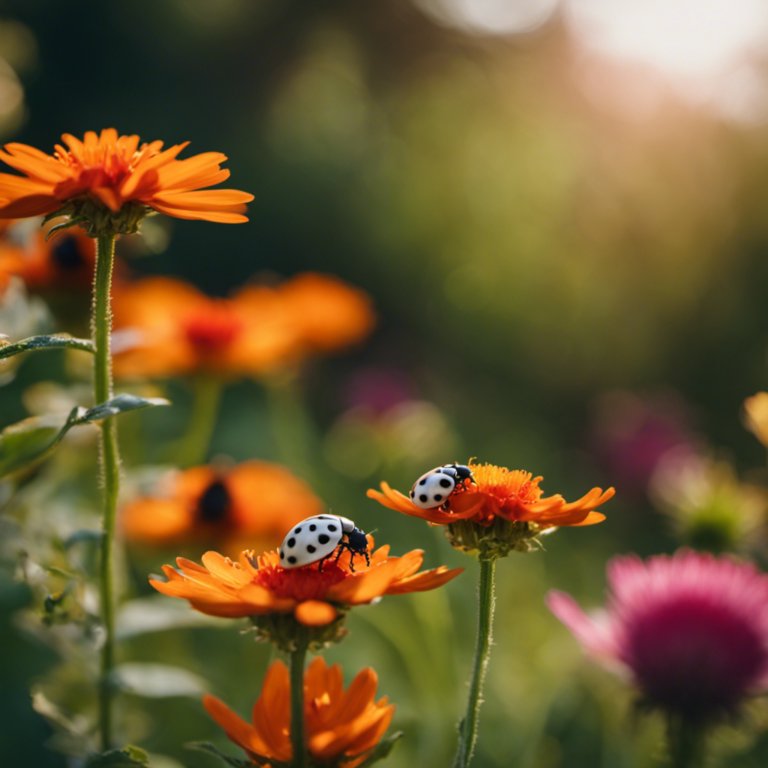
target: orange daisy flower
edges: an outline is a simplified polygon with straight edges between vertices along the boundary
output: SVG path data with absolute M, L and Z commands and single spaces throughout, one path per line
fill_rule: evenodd
M 321 570 L 315 565 L 286 569 L 279 564 L 278 552 L 272 551 L 257 556 L 253 550 L 242 552 L 237 563 L 216 552 L 206 552 L 200 565 L 183 558 L 177 558 L 178 570 L 168 565 L 162 567 L 169 581 L 149 580 L 153 587 L 164 594 L 189 600 L 192 607 L 205 614 L 227 618 L 250 617 L 264 639 L 268 639 L 284 650 L 292 650 L 297 634 L 302 632 L 314 648 L 341 639 L 341 625 L 349 607 L 369 603 L 384 595 L 426 591 L 439 587 L 456 577 L 463 569 L 449 570 L 444 566 L 417 574 L 423 560 L 423 550 L 414 550 L 401 557 L 390 557 L 388 545 L 373 551 L 373 538 L 369 535 L 370 566 L 357 560 L 354 572 L 350 565 L 350 552 L 343 551 L 338 561 L 327 559 Z
M 12 231 L 0 238 L 0 275 L 5 280 L 9 276 L 16 276 L 22 279 L 31 292 L 58 292 L 63 289 L 70 290 L 90 291 L 93 285 L 96 257 L 95 241 L 86 235 L 84 231 L 78 229 L 59 233 L 56 237 L 46 240 L 46 230 L 36 230 L 24 239 L 17 240 Z M 125 278 L 125 264 L 116 257 L 113 280 Z
M 527 551 L 538 534 L 556 527 L 592 525 L 603 521 L 606 516 L 593 510 L 609 500 L 616 492 L 612 487 L 604 492 L 599 488 L 594 488 L 579 500 L 569 503 L 560 495 L 542 498 L 543 490 L 538 486 L 543 477 L 532 477 L 532 473 L 486 464 L 469 463 L 477 486 L 467 485 L 465 491 L 456 493 L 449 498 L 447 508 L 422 509 L 414 504 L 409 497 L 393 489 L 385 482 L 381 482 L 381 492 L 369 488 L 367 495 L 384 506 L 407 515 L 421 518 L 435 525 L 448 525 L 447 536 L 457 548 L 501 556 L 513 550 Z
M 193 539 L 208 539 L 212 536 L 226 537 L 237 544 L 261 542 L 265 546 L 278 546 L 293 525 L 308 517 L 322 513 L 323 505 L 306 484 L 283 466 L 261 461 L 248 461 L 228 469 L 211 466 L 199 466 L 180 472 L 172 472 L 160 479 L 154 495 L 140 497 L 125 505 L 120 512 L 121 524 L 127 538 L 135 542 L 163 545 Z M 236 551 L 228 544 L 227 551 Z
M 364 668 L 344 691 L 342 669 L 338 664 L 328 667 L 322 657 L 316 657 L 304 672 L 304 708 L 308 751 L 316 763 L 327 768 L 354 768 L 364 762 L 389 727 L 394 711 L 394 705 L 388 704 L 387 697 L 375 701 L 378 679 L 374 669 Z M 290 736 L 290 684 L 288 668 L 279 660 L 268 668 L 259 698 L 253 708 L 251 725 L 215 696 L 205 695 L 203 704 L 209 714 L 224 730 L 229 739 L 243 750 L 256 765 L 264 765 L 268 761 L 289 763 L 293 758 Z
M 365 338 L 375 325 L 375 318 L 370 299 L 365 293 L 331 276 L 310 273 L 298 276 L 276 287 L 257 285 L 244 287 L 229 299 L 212 299 L 188 283 L 172 278 L 156 277 L 140 280 L 114 293 L 114 325 L 117 332 L 124 331 L 129 338 L 128 349 L 114 354 L 114 374 L 125 377 L 140 376 L 161 377 L 199 372 L 223 376 L 258 375 L 297 363 L 308 354 L 340 350 Z
M 48 155 L 35 148 L 17 143 L 7 144 L 0 153 L 0 160 L 25 175 L 0 174 L 0 218 L 23 218 L 60 212 L 71 216 L 74 223 L 87 223 L 90 236 L 135 232 L 138 221 L 151 210 L 184 219 L 197 219 L 226 223 L 246 222 L 244 204 L 252 200 L 252 195 L 236 190 L 204 190 L 227 179 L 230 171 L 221 169 L 220 164 L 227 159 L 222 153 L 209 152 L 180 161 L 176 159 L 189 142 L 173 146 L 162 152 L 162 141 L 141 144 L 138 135 L 120 136 L 114 128 L 108 128 L 98 134 L 88 131 L 82 141 L 69 134 L 62 135 L 63 146 L 57 144 L 53 155 Z
M 259 301 L 252 301 L 247 298 L 223 299 L 210 298 L 189 283 L 169 277 L 151 277 L 130 284 L 115 292 L 113 304 L 114 326 L 116 334 L 124 333 L 129 339 L 126 351 L 116 351 L 113 359 L 115 375 L 119 377 L 162 377 L 195 373 L 204 373 L 227 377 L 261 374 L 285 361 L 296 349 L 296 339 L 293 330 L 270 296 L 266 295 Z

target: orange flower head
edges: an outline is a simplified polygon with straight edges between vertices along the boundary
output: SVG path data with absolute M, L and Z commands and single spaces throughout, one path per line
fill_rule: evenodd
M 543 477 L 533 477 L 531 473 L 487 464 L 482 465 L 469 462 L 476 485 L 467 485 L 465 490 L 452 494 L 444 506 L 428 509 L 419 508 L 408 497 L 393 489 L 385 482 L 381 482 L 381 492 L 371 489 L 367 492 L 367 496 L 389 508 L 407 515 L 421 518 L 435 525 L 446 525 L 446 535 L 454 546 L 465 551 L 477 551 L 483 559 L 503 556 L 512 551 L 529 551 L 540 533 L 559 527 L 592 525 L 603 521 L 606 516 L 593 510 L 615 495 L 613 487 L 605 491 L 596 487 L 579 500 L 569 503 L 560 495 L 542 498 L 543 492 L 539 485 Z
M 365 668 L 354 679 L 348 688 L 344 691 L 342 670 L 338 664 L 328 667 L 322 657 L 316 657 L 304 672 L 304 709 L 307 747 L 315 765 L 331 768 L 355 768 L 365 761 L 384 735 L 392 719 L 394 708 L 386 698 L 375 700 L 378 679 L 373 669 Z M 252 722 L 248 723 L 217 698 L 208 694 L 202 700 L 207 712 L 224 730 L 231 741 L 243 750 L 255 764 L 289 763 L 293 758 L 290 734 L 290 683 L 288 669 L 280 660 L 270 666 L 265 677 L 261 693 L 252 710 Z
M 260 375 L 280 365 L 293 356 L 297 345 L 296 335 L 285 314 L 274 310 L 273 297 L 263 296 L 260 300 L 211 298 L 186 282 L 174 278 L 152 277 L 137 281 L 114 291 L 114 329 L 130 339 L 126 349 L 114 354 L 114 374 L 119 377 L 161 377 L 200 373 L 225 378 Z
M 205 190 L 229 178 L 229 171 L 221 169 L 220 164 L 227 159 L 222 153 L 209 152 L 180 161 L 176 159 L 189 142 L 173 146 L 163 151 L 161 141 L 141 144 L 138 135 L 118 136 L 116 129 L 108 128 L 98 134 L 88 131 L 82 141 L 69 134 L 62 135 L 63 145 L 56 145 L 54 155 L 48 155 L 35 148 L 17 143 L 7 144 L 0 153 L 0 159 L 24 175 L 0 174 L 0 218 L 25 218 L 35 216 L 68 215 L 71 223 L 84 227 L 89 236 L 135 233 L 141 219 L 152 210 L 182 219 L 197 219 L 226 223 L 245 222 L 245 204 L 253 199 L 252 195 L 235 190 Z
M 244 545 L 278 546 L 293 525 L 322 511 L 322 504 L 305 483 L 283 466 L 261 461 L 248 461 L 228 469 L 212 466 L 195 467 L 181 472 L 172 472 L 160 479 L 153 495 L 136 498 L 121 509 L 120 518 L 122 527 L 129 541 L 155 545 L 166 545 L 179 542 L 209 540 L 212 536 L 226 541 L 225 552 L 241 551 Z
M 299 639 L 314 649 L 340 640 L 344 633 L 342 626 L 349 607 L 369 603 L 387 594 L 400 594 L 435 589 L 456 577 L 463 569 L 449 570 L 444 566 L 417 574 L 423 560 L 423 550 L 414 550 L 401 557 L 389 556 L 389 546 L 384 546 L 373 552 L 373 538 L 369 536 L 370 565 L 356 561 L 354 572 L 350 564 L 350 553 L 344 550 L 338 559 L 299 568 L 285 569 L 280 566 L 277 551 L 271 551 L 258 556 L 252 550 L 241 552 L 237 563 L 215 552 L 206 552 L 200 565 L 183 558 L 177 558 L 177 567 L 163 566 L 168 582 L 149 580 L 153 587 L 164 594 L 189 600 L 193 608 L 209 615 L 224 617 L 250 617 L 262 639 L 269 640 L 282 650 L 293 651 Z

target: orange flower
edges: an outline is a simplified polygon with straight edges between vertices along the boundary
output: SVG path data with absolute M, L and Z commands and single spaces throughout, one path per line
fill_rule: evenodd
M 208 539 L 212 536 L 226 536 L 240 544 L 247 539 L 252 546 L 256 540 L 267 546 L 277 546 L 295 523 L 322 512 L 323 505 L 304 482 L 280 465 L 259 461 L 247 461 L 227 470 L 211 466 L 200 466 L 181 472 L 172 472 L 162 478 L 154 495 L 137 498 L 125 506 L 120 513 L 122 527 L 129 540 L 154 544 L 165 544 L 192 539 Z
M 180 280 L 164 277 L 153 277 L 137 281 L 114 293 L 114 329 L 119 334 L 123 331 L 129 339 L 127 350 L 114 354 L 115 376 L 130 377 L 141 376 L 160 377 L 201 372 L 223 376 L 258 375 L 283 362 L 295 350 L 295 335 L 282 313 L 273 311 L 274 304 L 267 295 L 260 301 L 210 298 L 193 286 Z
M 32 147 L 17 143 L 7 144 L 0 153 L 0 160 L 25 175 L 0 174 L 0 218 L 23 218 L 60 212 L 90 223 L 89 235 L 135 232 L 139 220 L 151 209 L 177 218 L 229 223 L 245 222 L 244 204 L 252 200 L 252 195 L 234 190 L 204 190 L 229 178 L 229 171 L 219 168 L 227 156 L 212 151 L 179 162 L 176 157 L 187 146 L 187 142 L 162 150 L 163 142 L 157 141 L 139 146 L 139 136 L 118 136 L 116 129 L 108 128 L 98 134 L 88 131 L 82 141 L 67 133 L 61 137 L 66 146 L 56 145 L 53 157 Z
M 337 664 L 328 668 L 322 657 L 316 657 L 304 673 L 304 704 L 307 747 L 317 764 L 330 768 L 341 766 L 352 768 L 359 766 L 378 743 L 390 724 L 395 709 L 385 698 L 375 701 L 378 678 L 373 668 L 364 668 L 344 692 L 342 668 Z M 260 696 L 253 707 L 251 724 L 245 721 L 220 700 L 208 694 L 202 699 L 207 712 L 224 730 L 230 740 L 246 752 L 254 764 L 263 765 L 265 760 L 287 763 L 293 758 L 290 736 L 290 683 L 288 669 L 280 660 L 270 666 L 265 677 Z
M 225 376 L 249 375 L 258 376 L 271 370 L 295 364 L 308 354 L 338 350 L 363 339 L 372 329 L 375 319 L 370 300 L 363 292 L 333 277 L 310 273 L 289 280 L 277 287 L 247 286 L 228 299 L 211 299 L 192 286 L 177 279 L 157 277 L 140 280 L 114 293 L 114 322 L 116 331 L 128 331 L 129 349 L 114 355 L 114 369 L 117 376 L 166 376 L 202 372 Z
M 382 493 L 369 488 L 367 495 L 390 509 L 426 520 L 435 525 L 446 525 L 450 527 L 449 537 L 458 549 L 495 551 L 499 557 L 512 549 L 528 549 L 527 541 L 534 538 L 543 531 L 562 526 L 584 526 L 602 522 L 606 516 L 593 510 L 611 498 L 616 493 L 612 487 L 605 491 L 596 487 L 579 500 L 569 503 L 560 495 L 542 498 L 543 492 L 539 485 L 543 478 L 521 470 L 512 470 L 488 464 L 481 465 L 469 463 L 477 485 L 450 496 L 448 508 L 421 509 L 406 496 L 390 487 L 385 481 L 381 483 Z
M 340 639 L 340 624 L 349 607 L 368 603 L 387 594 L 400 594 L 435 589 L 456 577 L 463 569 L 449 570 L 444 566 L 417 574 L 423 560 L 423 550 L 414 550 L 401 557 L 388 557 L 389 547 L 385 546 L 371 553 L 369 566 L 357 558 L 354 572 L 350 566 L 350 553 L 344 550 L 336 563 L 333 557 L 325 562 L 321 570 L 316 565 L 287 569 L 280 566 L 277 552 L 271 551 L 257 557 L 253 550 L 242 552 L 237 563 L 215 552 L 206 552 L 200 565 L 183 558 L 177 558 L 178 570 L 167 565 L 163 567 L 168 582 L 149 580 L 153 587 L 164 594 L 189 600 L 192 607 L 200 612 L 219 617 L 251 617 L 264 636 L 282 649 L 290 650 L 296 634 L 302 627 L 319 629 L 309 638 L 314 644 L 322 644 Z M 373 551 L 373 538 L 368 536 L 369 549 Z M 285 617 L 294 618 L 293 622 L 280 621 Z
M 237 295 L 241 300 L 256 299 L 266 291 L 271 291 L 282 306 L 282 310 L 290 320 L 302 349 L 306 352 L 333 352 L 351 346 L 365 339 L 373 330 L 376 320 L 370 297 L 360 289 L 353 287 L 333 276 L 316 273 L 304 273 L 287 280 L 275 288 L 248 286 Z

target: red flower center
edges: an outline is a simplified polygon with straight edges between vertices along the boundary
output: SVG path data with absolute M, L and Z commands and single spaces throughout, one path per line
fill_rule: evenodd
M 225 307 L 214 306 L 187 319 L 185 326 L 185 332 L 188 339 L 200 354 L 211 354 L 226 348 L 239 336 L 243 326 L 242 320 Z
M 253 582 L 273 592 L 278 598 L 291 598 L 301 602 L 308 600 L 323 600 L 329 588 L 345 579 L 349 574 L 338 565 L 332 562 L 325 561 L 320 571 L 317 564 L 298 568 L 288 569 L 268 564 L 260 568 Z

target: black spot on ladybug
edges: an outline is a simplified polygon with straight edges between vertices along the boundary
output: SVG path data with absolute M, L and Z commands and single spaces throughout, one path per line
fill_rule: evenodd
M 291 537 L 293 538 L 288 539 L 288 541 L 286 543 L 289 548 L 293 548 L 294 547 L 296 542 L 295 538 Z
M 409 493 L 409 494 L 412 499 L 415 495 L 415 493 L 412 489 Z
M 295 556 L 289 556 L 288 558 L 288 562 L 292 564 L 295 564 L 297 560 Z
M 441 487 L 446 488 L 450 488 L 452 484 L 451 483 L 448 479 L 441 479 L 439 483 Z
M 310 554 L 315 552 L 316 551 L 316 547 L 312 545 L 307 545 L 306 549 Z
M 428 501 L 428 497 L 426 494 L 422 494 L 419 496 L 419 500 L 423 503 L 429 502 Z
M 281 560 L 284 559 L 285 555 L 284 551 L 282 549 L 280 553 L 280 558 Z
M 440 501 L 443 499 L 443 495 L 441 494 L 435 494 L 434 497 L 434 501 Z
M 317 527 L 315 524 L 313 524 L 309 526 L 309 530 L 312 532 L 316 531 Z
M 325 534 L 321 534 L 318 538 L 318 542 L 322 545 L 326 544 L 330 541 L 330 537 Z
M 422 486 L 426 484 L 427 480 L 427 478 L 423 478 L 419 481 L 419 485 Z
M 301 531 L 301 527 L 297 527 L 294 532 L 295 534 L 299 534 Z
M 214 523 L 222 520 L 226 517 L 231 503 L 231 499 L 228 491 L 224 483 L 220 480 L 216 480 L 210 484 L 206 490 L 200 495 L 197 505 L 197 509 L 198 515 L 201 521 L 209 523 Z
M 337 526 L 333 525 L 334 524 L 329 524 L 327 528 L 328 530 L 329 531 L 334 532 L 337 530 Z

